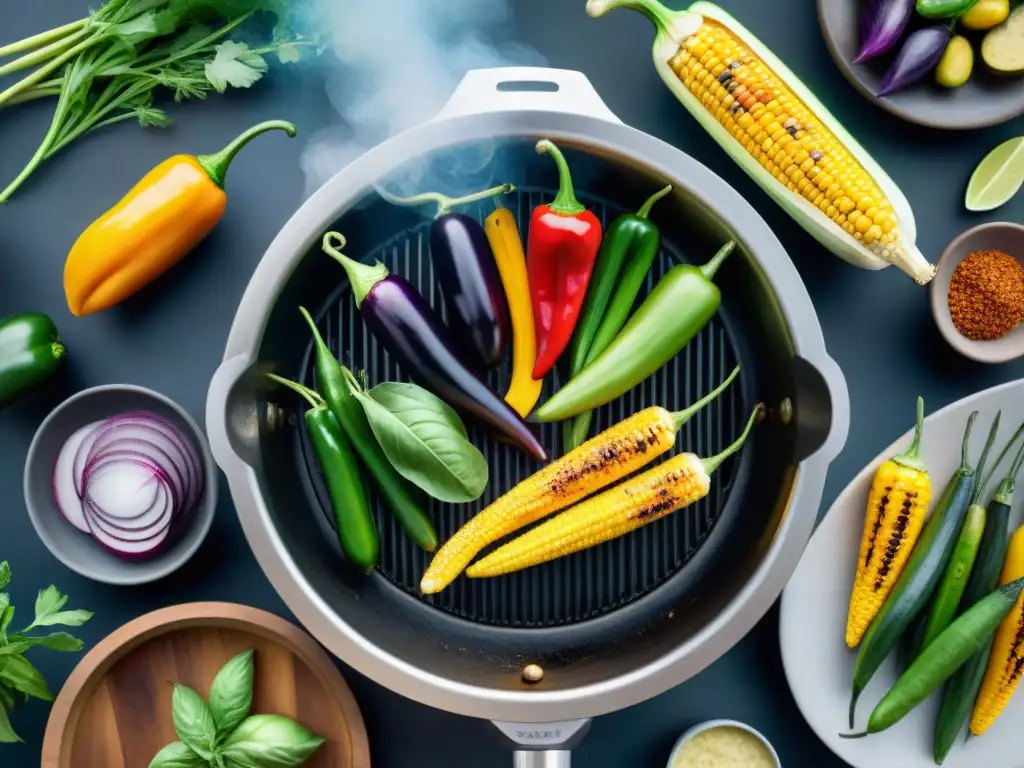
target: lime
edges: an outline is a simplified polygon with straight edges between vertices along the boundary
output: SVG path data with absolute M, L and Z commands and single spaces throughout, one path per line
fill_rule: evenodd
M 994 209 L 1004 204 L 1018 192 L 1024 182 L 1024 135 L 1009 140 L 996 147 L 981 161 L 971 176 L 967 187 L 965 203 L 967 209 L 973 211 L 986 211 Z

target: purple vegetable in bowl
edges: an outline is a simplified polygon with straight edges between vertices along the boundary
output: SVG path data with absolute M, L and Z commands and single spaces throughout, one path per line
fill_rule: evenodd
M 915 0 L 869 0 L 862 17 L 862 28 L 861 47 L 853 63 L 861 63 L 882 54 L 894 46 L 905 30 L 914 9 Z
M 948 26 L 940 24 L 917 30 L 907 38 L 893 63 L 884 76 L 877 95 L 882 97 L 920 81 L 937 66 L 951 38 L 951 31 Z

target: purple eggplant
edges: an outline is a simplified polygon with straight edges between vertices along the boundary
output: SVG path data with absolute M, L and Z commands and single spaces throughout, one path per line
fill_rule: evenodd
M 371 333 L 399 363 L 409 375 L 450 405 L 489 426 L 507 441 L 542 463 L 548 460 L 547 453 L 530 428 L 512 408 L 480 378 L 458 351 L 459 346 L 423 296 L 405 278 L 392 274 L 380 261 L 372 265 L 363 264 L 342 254 L 346 239 L 335 231 L 324 234 L 322 249 L 343 266 L 348 275 L 357 307 Z
M 915 0 L 869 0 L 861 18 L 861 47 L 853 63 L 862 63 L 887 51 L 895 45 L 906 29 L 915 5 Z
M 877 94 L 880 98 L 920 81 L 937 66 L 949 42 L 951 35 L 950 27 L 941 24 L 920 29 L 908 36 L 891 66 L 884 76 Z
M 436 202 L 438 210 L 430 230 L 430 252 L 447 310 L 449 327 L 457 339 L 466 340 L 483 371 L 498 365 L 503 357 L 508 336 L 509 310 L 494 256 L 483 227 L 473 218 L 450 210 L 455 206 L 514 191 L 514 185 L 507 184 L 461 198 L 449 198 L 439 193 L 429 192 L 405 198 L 396 197 L 378 189 L 383 198 L 395 204 L 409 206 Z

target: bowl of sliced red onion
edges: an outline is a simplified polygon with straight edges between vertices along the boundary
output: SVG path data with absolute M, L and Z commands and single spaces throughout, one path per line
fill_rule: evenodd
M 217 473 L 204 435 L 196 422 L 180 406 L 157 392 L 133 385 L 105 385 L 83 391 L 69 398 L 51 413 L 41 425 L 29 448 L 24 475 L 24 488 L 28 513 L 42 541 L 61 562 L 86 577 L 111 584 L 139 584 L 159 579 L 177 569 L 193 555 L 209 531 L 217 501 Z

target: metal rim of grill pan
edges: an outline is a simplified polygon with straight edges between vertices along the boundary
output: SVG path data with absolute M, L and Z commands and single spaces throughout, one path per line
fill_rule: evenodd
M 603 103 L 582 74 L 560 70 L 519 69 L 471 71 L 439 117 L 389 140 L 351 163 L 303 204 L 269 247 L 247 287 L 228 338 L 223 362 L 212 380 L 207 403 L 207 429 L 213 454 L 225 474 L 246 536 L 262 569 L 291 611 L 315 638 L 357 671 L 409 698 L 462 715 L 523 723 L 555 723 L 599 715 L 643 701 L 687 680 L 727 651 L 761 619 L 790 577 L 813 529 L 829 464 L 845 443 L 849 422 L 849 402 L 844 376 L 826 352 L 820 326 L 803 283 L 779 241 L 755 211 L 735 190 L 697 161 L 664 142 L 622 124 Z M 782 500 L 777 525 L 767 533 L 756 567 L 721 609 L 684 640 L 648 658 L 628 649 L 603 667 L 588 667 L 589 678 L 572 687 L 520 685 L 506 668 L 469 682 L 461 678 L 456 656 L 400 656 L 384 647 L 393 616 L 383 614 L 419 601 L 378 580 L 401 599 L 381 604 L 380 627 L 372 627 L 331 609 L 331 601 L 345 599 L 343 586 L 326 595 L 284 543 L 289 533 L 275 524 L 276 516 L 265 493 L 267 471 L 254 451 L 264 439 L 250 391 L 270 318 L 291 277 L 318 246 L 323 233 L 372 191 L 374 183 L 407 163 L 446 148 L 482 140 L 534 141 L 541 136 L 613 164 L 624 159 L 673 184 L 709 224 L 737 239 L 745 273 L 768 300 L 764 309 L 786 327 L 787 360 L 807 385 L 793 405 L 793 421 L 805 444 L 794 453 L 787 494 Z M 551 91 L 501 89 L 498 84 L 510 82 L 555 82 Z M 564 722 L 558 740 L 535 742 L 533 748 L 553 748 L 581 728 Z M 525 645 L 538 633 L 568 631 L 572 627 L 515 630 Z M 534 732 L 498 724 L 511 740 L 530 741 Z M 453 648 L 469 664 L 480 664 L 471 649 Z M 656 589 L 640 600 L 655 600 L 663 590 Z M 594 622 L 614 622 L 618 610 Z M 760 394 L 745 394 L 752 404 Z

